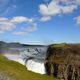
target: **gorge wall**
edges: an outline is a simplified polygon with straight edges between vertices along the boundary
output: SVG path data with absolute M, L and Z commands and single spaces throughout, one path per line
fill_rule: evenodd
M 50 47 L 48 49 L 47 54 L 48 52 L 45 65 L 47 75 L 48 74 L 49 75 L 53 75 L 55 77 L 60 79 L 61 80 L 80 80 L 80 45 L 78 44 L 53 44 L 55 45 L 50 45 Z

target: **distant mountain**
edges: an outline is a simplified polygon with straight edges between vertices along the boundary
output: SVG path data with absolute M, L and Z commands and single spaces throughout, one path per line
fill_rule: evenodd
M 13 53 L 20 52 L 17 50 L 10 50 L 10 48 L 20 48 L 33 47 L 37 47 L 35 46 L 39 47 L 46 46 L 44 45 L 34 45 L 24 44 L 13 42 L 15 43 L 11 42 L 13 43 L 8 43 L 1 41 L 0 42 L 0 53 L 6 53 L 4 52 Z
M 5 46 L 5 45 L 9 47 L 20 47 L 33 46 L 45 46 L 43 45 L 37 45 L 25 44 L 18 43 L 16 42 L 12 43 L 8 43 L 1 41 L 0 42 L 0 48 L 1 46 Z

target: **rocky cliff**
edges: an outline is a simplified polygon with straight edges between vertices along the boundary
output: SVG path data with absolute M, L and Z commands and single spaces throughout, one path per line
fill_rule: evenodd
M 80 80 L 80 44 L 53 44 L 55 45 L 50 45 L 47 52 L 49 54 L 47 56 L 45 65 L 46 69 L 46 73 L 49 75 L 53 75 L 55 77 L 60 79 L 61 80 Z

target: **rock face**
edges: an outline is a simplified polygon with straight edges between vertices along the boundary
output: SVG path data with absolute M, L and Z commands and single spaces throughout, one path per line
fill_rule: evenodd
M 60 79 L 61 80 L 80 80 L 80 45 L 78 44 L 53 44 L 55 45 L 51 45 L 48 49 L 47 53 L 48 53 L 46 60 L 45 66 L 46 70 L 46 73 L 49 75 L 53 75 L 55 77 Z

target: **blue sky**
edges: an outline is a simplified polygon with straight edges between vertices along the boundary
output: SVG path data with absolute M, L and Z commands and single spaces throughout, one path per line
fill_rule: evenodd
M 13 42 L 18 42 L 28 44 L 43 44 L 60 43 L 80 43 L 80 0 L 0 0 L 0 41 Z

